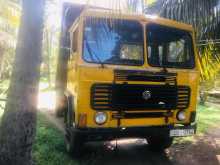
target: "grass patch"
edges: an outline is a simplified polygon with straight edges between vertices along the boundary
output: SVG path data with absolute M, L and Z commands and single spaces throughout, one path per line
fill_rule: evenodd
M 48 122 L 42 114 L 38 114 L 38 120 L 37 129 L 36 142 L 33 147 L 33 156 L 35 161 L 37 165 L 59 165 L 63 164 L 68 165 L 76 165 L 79 163 L 74 160 L 66 153 L 65 148 L 64 142 L 64 138 L 61 132 L 55 128 L 49 123 Z
M 209 128 L 214 128 L 219 126 L 220 120 L 220 108 L 213 106 L 208 106 L 198 105 L 197 110 L 197 135 L 201 136 L 209 130 Z M 189 136 L 191 137 L 175 138 L 174 142 L 175 144 L 188 143 L 192 143 L 197 140 L 193 137 L 195 136 Z
M 218 126 L 220 122 L 220 108 L 216 106 L 217 107 L 213 106 L 205 106 L 199 105 L 197 111 L 197 119 L 198 129 L 197 127 L 198 134 L 202 134 L 207 132 L 208 128 L 213 127 L 218 127 Z

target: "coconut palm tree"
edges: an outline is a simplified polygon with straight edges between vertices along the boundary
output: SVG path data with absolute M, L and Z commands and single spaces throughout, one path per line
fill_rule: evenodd
M 219 46 L 220 30 L 219 28 L 220 24 L 220 0 L 157 0 L 155 3 L 148 7 L 145 11 L 148 14 L 155 14 L 160 16 L 193 25 L 197 33 L 196 34 L 199 51 L 199 65 L 200 67 L 202 84 L 206 84 L 211 82 L 212 86 L 214 86 L 214 80 L 220 69 L 220 44 Z M 206 88 L 207 91 L 207 87 Z
M 8 93 L 7 101 L 4 114 L 1 120 L 0 129 L 0 165 L 28 165 L 33 164 L 32 159 L 32 147 L 34 140 L 36 129 L 36 118 L 37 96 L 40 73 L 42 38 L 43 16 L 44 0 L 22 0 L 22 16 L 17 45 L 16 52 L 15 60 Z
M 156 14 L 161 16 L 167 18 L 175 20 L 193 25 L 197 32 L 197 35 L 198 39 L 215 39 L 220 37 L 220 31 L 218 28 L 218 26 L 220 22 L 220 1 L 218 0 L 157 0 L 155 3 L 148 7 L 145 11 L 148 14 Z

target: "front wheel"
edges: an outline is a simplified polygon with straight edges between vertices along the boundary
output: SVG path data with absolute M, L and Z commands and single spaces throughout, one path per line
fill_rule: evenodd
M 147 140 L 149 148 L 152 151 L 161 152 L 165 150 L 165 149 L 170 147 L 171 146 L 173 142 L 173 138 L 172 137 L 164 136 L 150 136 L 152 137 L 148 137 Z
M 83 140 L 82 136 L 78 133 L 77 133 L 76 129 L 73 124 L 74 122 L 74 112 L 72 104 L 73 100 L 71 99 L 67 99 L 67 107 L 64 114 L 64 121 L 66 126 L 65 143 L 67 152 L 72 156 L 77 158 L 78 157 L 82 154 L 81 153 L 84 141 Z
M 65 140 L 65 144 L 67 152 L 72 156 L 75 157 L 79 157 L 81 154 L 83 142 L 82 138 L 75 132 L 72 130 L 66 130 Z

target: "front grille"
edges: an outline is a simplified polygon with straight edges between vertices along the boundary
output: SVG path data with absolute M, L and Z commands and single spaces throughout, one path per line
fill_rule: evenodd
M 91 89 L 91 105 L 93 109 L 98 110 L 126 111 L 133 110 L 163 110 L 180 109 L 184 109 L 189 106 L 190 94 L 190 88 L 185 86 L 165 85 L 148 85 L 126 84 L 94 84 Z M 142 94 L 147 91 L 150 92 L 150 98 L 146 99 Z
M 172 85 L 176 85 L 176 78 L 177 74 L 176 73 L 158 72 L 141 71 L 127 70 L 114 70 L 114 77 L 115 81 L 140 81 L 163 82 L 166 84 Z
M 112 105 L 113 109 L 126 110 L 133 110 L 138 109 L 136 110 L 153 109 L 165 109 L 163 110 L 169 109 L 173 109 L 176 107 L 177 99 L 177 87 L 175 86 L 169 86 L 147 85 L 138 85 L 128 84 L 126 85 L 114 85 L 112 93 Z M 143 98 L 143 94 L 145 91 L 149 91 L 151 95 L 149 99 L 145 99 Z
M 190 94 L 191 92 L 189 87 L 185 86 L 179 86 L 178 89 L 178 96 L 177 109 L 184 109 L 188 108 L 190 101 Z
M 93 109 L 98 110 L 111 110 L 112 108 L 111 104 L 112 96 L 112 85 L 110 84 L 94 84 L 91 89 L 91 105 Z

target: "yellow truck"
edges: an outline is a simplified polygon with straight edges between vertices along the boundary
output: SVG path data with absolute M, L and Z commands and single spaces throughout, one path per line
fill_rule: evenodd
M 150 149 L 157 151 L 163 150 L 171 145 L 174 137 L 190 136 L 196 133 L 196 121 L 195 123 L 197 97 L 199 81 L 199 74 L 194 31 L 192 26 L 166 19 L 150 16 L 133 14 L 125 14 L 98 8 L 91 8 L 75 5 L 65 4 L 64 6 L 61 39 L 61 45 L 57 76 L 57 110 L 58 114 L 64 114 L 64 120 L 66 127 L 66 150 L 74 155 L 78 155 L 84 143 L 89 141 L 112 140 L 110 139 L 129 137 L 146 138 Z

